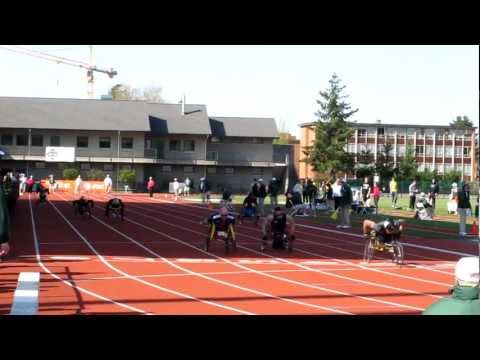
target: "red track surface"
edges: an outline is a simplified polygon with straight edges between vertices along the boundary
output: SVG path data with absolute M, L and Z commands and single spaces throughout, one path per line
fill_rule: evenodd
M 213 244 L 210 254 L 203 251 L 206 228 L 198 223 L 211 211 L 199 205 L 180 201 L 175 204 L 170 197 L 159 195 L 152 199 L 144 195 L 121 196 L 126 203 L 126 218 L 123 223 L 117 219 L 105 219 L 103 211 L 107 195 L 91 195 L 97 206 L 92 220 L 74 216 L 71 202 L 73 195 L 55 194 L 50 196 L 51 203 L 37 206 L 32 196 L 31 206 L 27 197 L 18 202 L 13 244 L 14 254 L 0 264 L 0 314 L 7 314 L 10 310 L 19 271 L 41 271 L 39 314 L 217 314 L 221 315 L 250 314 L 418 314 L 436 299 L 447 295 L 453 280 L 453 264 L 463 254 L 477 254 L 479 247 L 469 242 L 428 240 L 410 237 L 404 238 L 407 266 L 394 266 L 389 259 L 378 259 L 367 265 L 361 263 L 364 241 L 356 234 L 339 231 L 333 226 L 321 226 L 299 219 L 295 249 L 291 255 L 281 251 L 259 252 L 260 229 L 248 224 L 237 226 L 239 248 L 236 253 L 225 255 L 222 243 Z

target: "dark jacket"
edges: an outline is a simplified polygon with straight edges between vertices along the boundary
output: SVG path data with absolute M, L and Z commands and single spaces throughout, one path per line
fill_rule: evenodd
M 270 181 L 268 188 L 268 194 L 271 196 L 278 196 L 279 190 L 279 188 L 277 182 L 272 180 L 273 181 Z
M 436 182 L 435 184 L 431 184 L 430 187 L 430 193 L 435 196 L 439 193 L 439 186 Z
M 208 182 L 205 179 L 204 181 L 200 181 L 199 187 L 199 191 L 202 193 L 205 193 L 209 191 L 210 189 Z
M 6 197 L 4 193 L 3 188 L 4 187 L 0 186 L 0 243 L 4 243 L 9 241 L 9 214 L 6 203 Z
M 263 198 L 265 198 L 267 195 L 266 187 L 265 184 L 260 184 L 259 186 L 258 193 L 258 197 Z
M 465 186 L 464 184 L 461 189 L 458 193 L 458 208 L 461 209 L 471 209 L 470 199 L 469 192 L 466 191 Z
M 450 297 L 441 299 L 429 306 L 423 313 L 423 315 L 480 315 L 479 287 L 469 287 L 455 286 Z
M 342 186 L 341 191 L 342 196 L 341 197 L 338 201 L 338 206 L 349 206 L 351 205 L 353 201 L 353 197 L 352 192 L 350 186 L 346 183 L 345 182 Z
M 258 183 L 254 183 L 252 186 L 251 191 L 252 195 L 256 197 L 259 197 L 259 185 Z

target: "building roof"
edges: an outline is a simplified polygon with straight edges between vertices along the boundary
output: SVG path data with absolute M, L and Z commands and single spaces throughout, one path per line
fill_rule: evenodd
M 274 138 L 278 136 L 275 121 L 271 118 L 213 117 L 209 119 L 206 106 L 202 105 L 186 104 L 182 115 L 182 104 L 150 103 L 139 101 L 124 101 L 88 99 L 35 98 L 13 97 L 0 97 L 0 126 L 6 128 L 20 128 L 74 130 L 113 131 L 111 130 L 150 132 L 157 135 L 184 134 L 225 136 Z
M 146 103 L 134 101 L 89 100 L 77 99 L 26 98 L 5 97 L 0 97 L 0 123 L 2 127 L 11 128 L 25 128 L 90 130 L 150 131 Z
M 207 110 L 205 105 L 196 105 L 186 104 L 184 110 L 184 115 L 182 116 L 181 104 L 158 104 L 146 103 L 150 126 L 152 133 L 157 135 L 178 134 L 188 134 L 209 135 L 212 133 L 208 117 Z
M 210 117 L 210 124 L 212 131 L 212 135 L 218 137 L 247 137 L 270 138 L 278 138 L 278 133 L 276 124 L 273 118 L 257 118 L 235 117 Z
M 385 127 L 402 128 L 413 128 L 436 129 L 447 129 L 460 130 L 464 130 L 464 128 L 459 128 L 453 127 L 449 125 L 431 125 L 427 124 L 423 125 L 413 124 L 399 124 L 377 123 L 379 122 L 371 123 L 349 122 L 352 127 L 380 127 L 387 128 Z M 309 127 L 315 125 L 315 121 L 311 122 L 299 123 L 299 127 Z M 476 129 L 476 127 L 473 127 L 469 129 Z

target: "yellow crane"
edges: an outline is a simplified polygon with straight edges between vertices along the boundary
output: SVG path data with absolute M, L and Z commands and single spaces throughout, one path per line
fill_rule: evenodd
M 54 62 L 58 64 L 64 64 L 68 65 L 82 68 L 87 70 L 87 94 L 89 98 L 93 99 L 94 95 L 94 78 L 93 73 L 98 72 L 107 74 L 112 79 L 118 72 L 112 69 L 108 70 L 97 68 L 93 63 L 93 47 L 94 46 L 90 45 L 90 63 L 74 60 L 50 54 L 36 50 L 26 48 L 21 46 L 13 45 L 0 45 L 0 49 L 2 49 L 26 55 Z

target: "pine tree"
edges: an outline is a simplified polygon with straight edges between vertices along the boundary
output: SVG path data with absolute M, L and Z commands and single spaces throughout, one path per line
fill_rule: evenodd
M 347 97 L 341 94 L 345 86 L 340 85 L 341 81 L 335 73 L 329 81 L 330 87 L 325 91 L 320 91 L 321 100 L 316 100 L 320 106 L 320 110 L 315 114 L 318 118 L 315 125 L 315 140 L 312 146 L 307 147 L 304 151 L 306 157 L 305 162 L 311 165 L 316 172 L 334 177 L 340 172 L 351 172 L 353 169 L 353 157 L 348 153 L 346 148 L 348 139 L 352 131 L 347 122 L 348 118 L 358 111 L 358 109 L 352 110 L 350 105 L 343 100 Z

